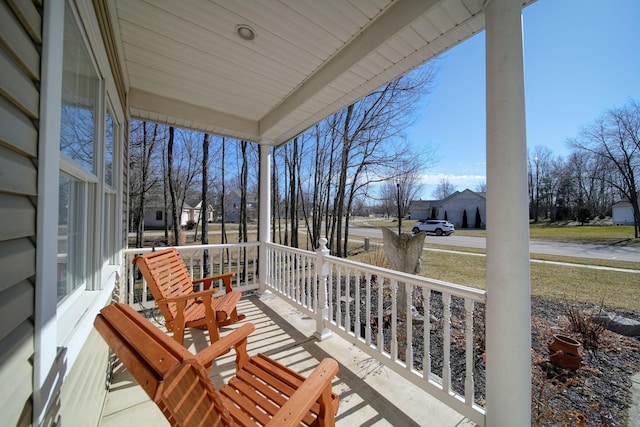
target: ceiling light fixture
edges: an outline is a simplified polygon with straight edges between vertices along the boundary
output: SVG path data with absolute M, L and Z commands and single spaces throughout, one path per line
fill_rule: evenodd
M 243 24 L 236 26 L 236 33 L 238 36 L 244 40 L 250 41 L 254 39 L 255 39 L 255 32 L 250 26 Z

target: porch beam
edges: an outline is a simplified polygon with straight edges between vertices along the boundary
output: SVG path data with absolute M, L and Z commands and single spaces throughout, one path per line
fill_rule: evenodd
M 486 40 L 487 222 L 487 230 L 486 375 L 486 426 L 529 425 L 531 417 L 531 321 L 527 181 L 527 157 L 525 113 L 521 0 L 490 0 L 485 3 Z
M 436 5 L 439 0 L 396 0 L 383 14 L 366 27 L 346 45 L 274 109 L 260 120 L 260 134 L 264 135 L 281 123 L 292 113 L 329 86 L 340 76 L 377 49 Z M 278 135 L 269 135 L 273 138 Z
M 259 292 L 262 293 L 266 290 L 268 266 L 267 263 L 267 245 L 270 241 L 271 199 L 271 151 L 272 141 L 260 141 L 259 148 L 259 220 L 259 234 L 258 238 L 260 243 L 259 252 Z

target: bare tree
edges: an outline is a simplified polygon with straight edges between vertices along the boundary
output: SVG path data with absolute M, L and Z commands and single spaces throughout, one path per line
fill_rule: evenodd
M 201 176 L 201 156 L 200 149 L 201 145 L 197 143 L 195 139 L 196 133 L 183 131 L 179 132 L 180 137 L 179 141 L 179 151 L 173 150 L 176 143 L 176 133 L 174 127 L 169 127 L 169 140 L 167 148 L 167 178 L 169 186 L 169 193 L 171 200 L 172 228 L 174 244 L 179 245 L 181 228 L 180 219 L 186 198 L 197 176 Z
M 549 182 L 548 177 L 551 166 L 551 151 L 545 146 L 538 145 L 534 147 L 533 153 L 529 153 L 528 159 L 528 163 L 530 210 L 531 210 L 530 217 L 534 222 L 538 222 L 541 214 L 540 209 L 541 199 L 546 200 L 548 193 L 548 188 L 544 185 Z M 547 212 L 546 208 L 542 216 L 547 217 Z
M 634 100 L 629 100 L 625 106 L 618 108 L 613 108 L 609 110 L 591 124 L 586 126 L 582 129 L 578 138 L 570 141 L 570 145 L 575 148 L 585 150 L 605 160 L 612 165 L 617 173 L 613 176 L 603 178 L 619 191 L 620 195 L 631 203 L 635 219 L 634 234 L 636 238 L 640 238 L 640 209 L 638 196 L 640 191 L 640 104 Z
M 438 200 L 444 199 L 454 193 L 457 189 L 446 178 L 442 178 L 436 188 L 432 193 L 432 197 Z
M 143 246 L 144 234 L 144 223 L 146 199 L 149 192 L 159 181 L 158 176 L 151 173 L 151 167 L 155 150 L 157 145 L 159 133 L 157 124 L 149 124 L 144 121 L 141 122 L 133 121 L 130 135 L 130 175 L 131 173 L 130 205 L 136 208 L 131 210 L 133 214 L 131 223 L 133 224 L 136 232 L 136 239 L 135 246 L 139 248 Z M 151 128 L 151 135 L 149 135 L 149 128 Z
M 208 238 L 208 185 L 209 153 L 210 135 L 205 133 L 203 138 L 202 147 L 202 182 L 200 212 L 202 228 L 201 244 L 206 245 L 209 243 Z M 208 250 L 205 250 L 203 255 L 204 259 L 203 266 L 203 277 L 209 276 Z
M 241 164 L 239 180 L 240 184 L 240 191 L 241 193 L 240 204 L 239 233 L 238 240 L 240 242 L 248 242 L 247 213 L 247 198 L 248 174 L 247 141 L 243 140 L 241 142 Z
M 223 136 L 221 146 L 221 164 L 220 168 L 221 172 L 221 192 L 220 196 L 221 216 L 221 243 L 223 244 L 227 243 L 226 227 L 225 200 L 226 191 L 225 178 L 226 178 L 225 173 L 226 169 L 225 168 L 226 158 L 225 154 L 226 150 L 226 139 Z
M 383 184 L 380 189 L 380 195 L 379 199 L 382 204 L 386 216 L 390 217 L 394 216 L 398 218 L 400 226 L 402 218 L 408 216 L 411 201 L 417 198 L 418 194 L 422 191 L 419 172 L 423 165 L 417 162 L 415 157 L 401 160 L 394 170 L 394 175 L 388 178 Z
M 172 225 L 174 240 L 174 245 L 178 246 L 180 241 L 179 236 L 179 219 L 177 211 L 178 205 L 176 186 L 175 180 L 172 178 L 173 172 L 173 156 L 175 132 L 174 128 L 172 125 L 169 129 L 169 139 L 167 147 L 167 176 L 169 187 L 169 192 L 171 199 Z

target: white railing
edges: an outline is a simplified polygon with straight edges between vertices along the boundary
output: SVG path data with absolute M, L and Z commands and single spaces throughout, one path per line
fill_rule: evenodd
M 236 272 L 231 285 L 242 292 L 258 289 L 258 256 L 259 242 L 247 243 L 181 246 L 177 248 L 191 274 L 194 279 L 202 278 L 206 275 L 213 275 L 228 272 Z M 136 248 L 134 249 L 126 249 L 124 253 L 127 278 L 126 304 L 143 308 L 149 308 L 148 302 L 154 300 L 148 291 L 144 278 L 139 276 L 138 271 L 132 264 L 134 258 L 139 255 L 163 248 Z
M 483 363 L 484 341 L 484 320 L 476 309 L 485 303 L 485 291 L 394 271 L 330 256 L 325 246 L 315 253 L 268 243 L 267 253 L 268 259 L 267 288 L 317 318 L 317 335 L 323 337 L 332 332 L 349 341 L 385 365 L 481 426 L 486 423 L 482 397 L 477 399 L 476 386 L 476 375 L 484 375 Z M 404 301 L 398 301 L 398 293 L 406 296 Z
M 439 399 L 480 426 L 485 426 L 485 412 L 482 406 L 484 390 L 479 390 L 474 378 L 483 374 L 484 326 L 483 310 L 478 310 L 485 302 L 485 291 L 399 272 L 331 256 L 326 246 L 326 240 L 321 239 L 323 245 L 316 253 L 270 243 L 266 247 L 266 274 L 262 285 L 316 319 L 316 335 L 321 339 L 334 333 L 354 344 L 384 365 Z M 194 278 L 203 278 L 205 261 L 210 275 L 230 271 L 236 272 L 234 287 L 242 291 L 259 289 L 258 266 L 259 243 L 236 244 L 185 246 L 177 247 Z M 144 282 L 132 266 L 133 257 L 153 249 L 126 249 L 125 254 L 127 277 L 127 302 L 139 308 L 152 308 L 153 304 Z M 404 300 L 398 300 L 398 294 L 404 295 Z

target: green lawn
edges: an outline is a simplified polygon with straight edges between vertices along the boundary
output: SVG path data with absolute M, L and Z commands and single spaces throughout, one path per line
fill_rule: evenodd
M 640 311 L 640 273 L 622 272 L 581 267 L 580 265 L 594 265 L 633 270 L 640 270 L 640 261 L 634 262 L 586 259 L 586 258 L 531 254 L 531 291 L 533 295 L 564 300 L 570 302 L 581 302 L 593 304 L 603 304 L 607 307 Z M 433 243 L 428 240 L 423 255 L 422 276 L 483 289 L 486 285 L 486 261 L 484 249 L 467 248 Z M 635 246 L 640 246 L 640 239 L 633 239 L 633 228 L 614 226 L 559 226 L 536 224 L 530 227 L 531 239 L 591 244 L 605 244 Z M 457 235 L 485 236 L 485 230 L 456 230 Z M 397 222 L 370 222 L 369 226 L 376 227 L 387 226 L 397 231 Z M 406 225 L 403 220 L 403 230 L 409 231 L 414 222 L 409 221 Z M 357 259 L 367 262 L 367 255 L 361 253 Z M 557 265 L 557 261 L 576 265 Z M 446 239 L 439 239 L 446 243 Z

